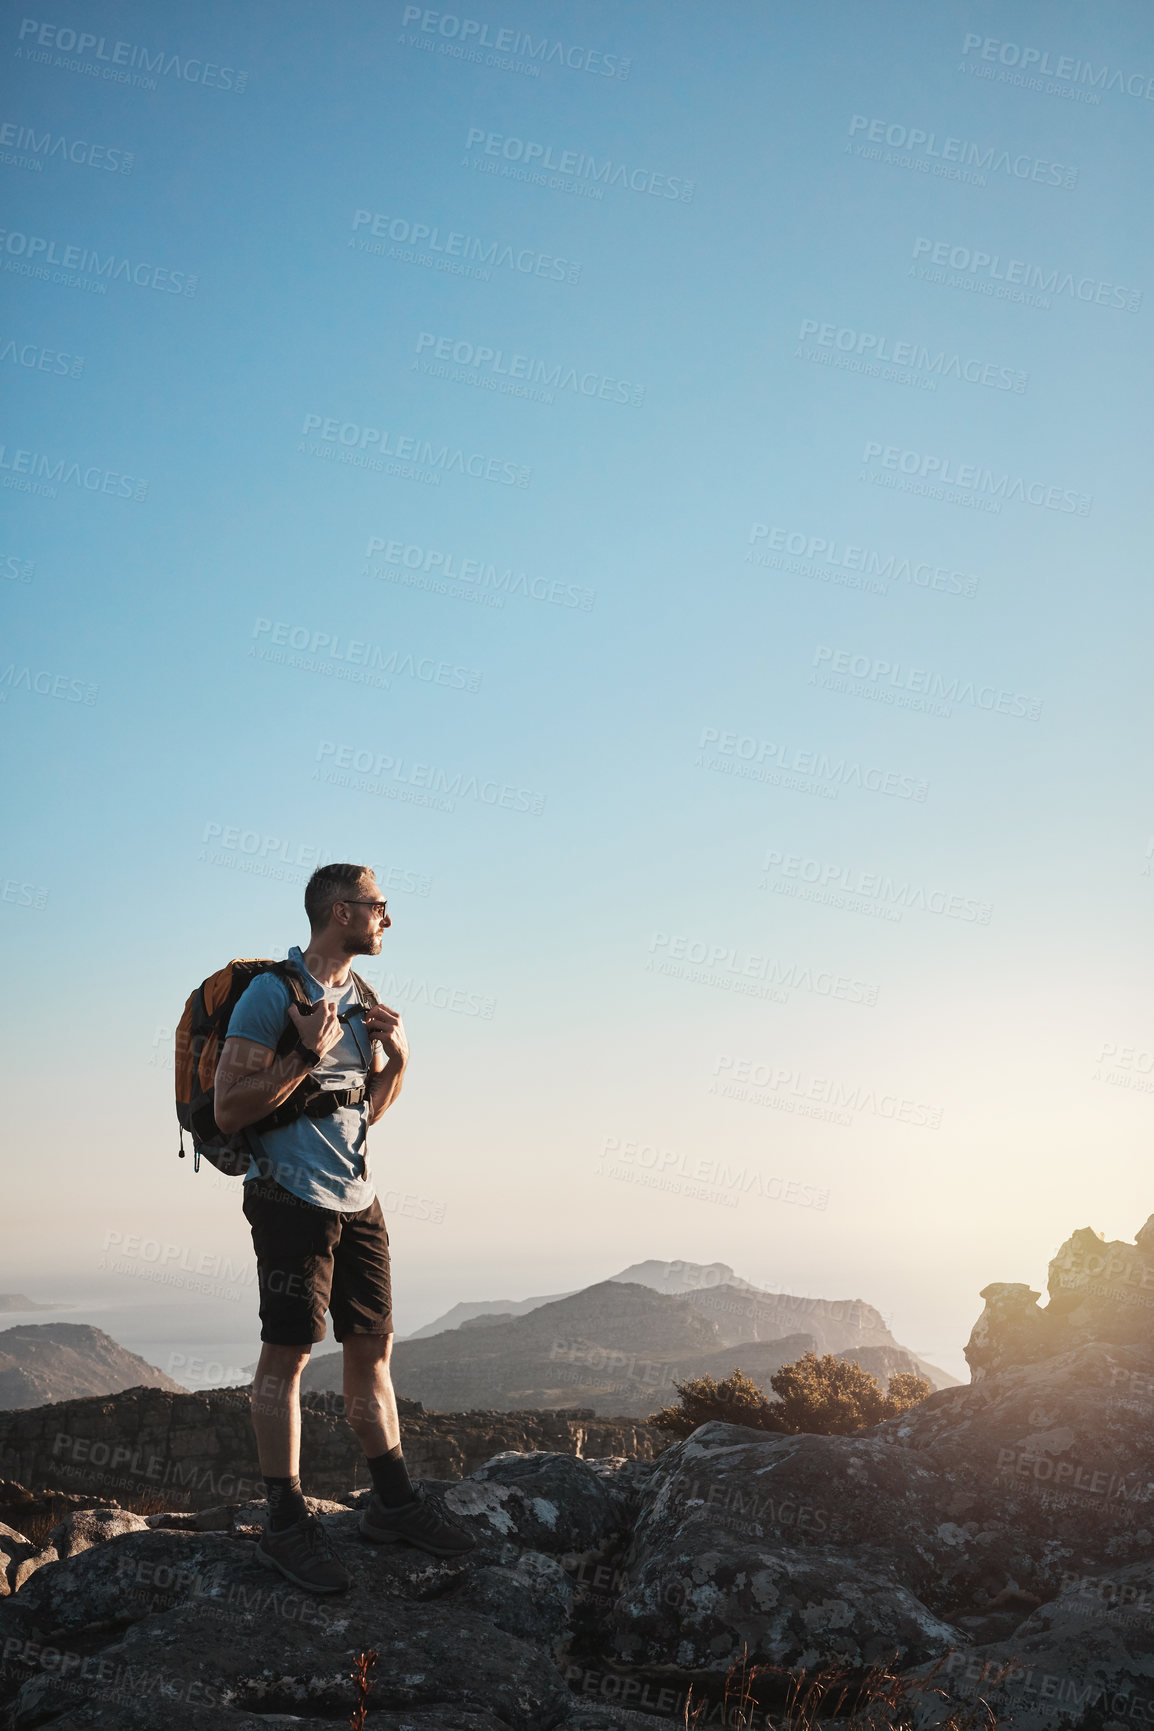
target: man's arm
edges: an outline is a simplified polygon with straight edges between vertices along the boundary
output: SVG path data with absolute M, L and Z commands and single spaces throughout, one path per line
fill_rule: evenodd
M 367 1030 L 374 1043 L 372 1049 L 372 1064 L 368 1079 L 370 1112 L 369 1123 L 374 1124 L 395 1101 L 401 1092 L 409 1050 L 400 1014 L 384 1005 L 374 1005 L 366 1011 L 365 1020 Z
M 257 1121 L 286 1100 L 307 1074 L 307 1061 L 297 1052 L 278 1059 L 272 1050 L 249 1039 L 233 1036 L 225 1040 L 216 1071 L 214 1091 L 214 1115 L 220 1131 L 228 1135 Z
M 226 1038 L 218 1061 L 214 1086 L 214 1115 L 219 1129 L 227 1135 L 254 1123 L 285 1101 L 308 1073 L 312 1063 L 297 1050 L 278 1059 L 274 1050 L 257 1041 L 236 1035 Z M 325 1004 L 322 1011 L 307 1019 L 292 1005 L 288 1012 L 304 1043 L 322 1058 L 338 1042 L 341 1032 L 333 1004 Z

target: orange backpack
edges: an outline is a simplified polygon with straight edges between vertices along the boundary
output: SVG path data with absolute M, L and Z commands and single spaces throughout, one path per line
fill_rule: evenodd
M 194 1146 L 194 1169 L 198 1169 L 201 1155 L 228 1177 L 246 1173 L 253 1155 L 244 1129 L 227 1136 L 217 1125 L 214 1114 L 215 1071 L 233 1010 L 250 983 L 261 973 L 273 972 L 284 981 L 297 1008 L 308 1011 L 313 1007 L 298 969 L 289 961 L 246 958 L 232 960 L 205 980 L 189 996 L 175 1034 L 175 1084 L 176 1110 L 180 1128 L 180 1158 L 185 1156 L 183 1133 L 188 1130 Z M 323 1095 L 321 1103 L 329 1112 L 342 1105 L 360 1103 L 349 1095 L 358 1092 L 363 1100 L 364 1090 L 326 1091 L 308 1074 L 282 1104 L 249 1128 L 260 1132 L 287 1125 L 310 1109 L 310 1102 Z M 294 1049 L 297 1031 L 289 1020 L 275 1050 L 277 1058 Z M 367 982 L 352 973 L 362 1005 L 375 1004 L 379 1000 Z

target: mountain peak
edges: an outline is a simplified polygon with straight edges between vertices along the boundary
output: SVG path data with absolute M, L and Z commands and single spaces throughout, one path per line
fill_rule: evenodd
M 723 1286 L 729 1286 L 751 1291 L 758 1290 L 752 1283 L 737 1275 L 729 1265 L 719 1262 L 704 1264 L 687 1261 L 662 1261 L 650 1259 L 632 1265 L 609 1278 L 614 1282 L 646 1285 L 659 1292 L 676 1295 Z

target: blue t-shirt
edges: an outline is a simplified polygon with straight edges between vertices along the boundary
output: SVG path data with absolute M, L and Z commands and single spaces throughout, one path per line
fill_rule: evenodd
M 246 1134 L 262 1165 L 254 1158 L 246 1175 L 246 1183 L 264 1173 L 300 1199 L 339 1212 L 356 1212 L 371 1206 L 375 1193 L 368 1166 L 367 1135 L 369 1109 L 367 1099 L 360 1107 L 341 1107 L 319 1120 L 304 1115 L 287 1125 L 260 1133 L 248 1128 Z M 244 991 L 231 1016 L 227 1032 L 274 1050 L 288 1023 L 288 1009 L 293 1000 L 288 985 L 274 973 L 259 974 Z M 342 1026 L 342 1037 L 312 1073 L 319 1085 L 333 1091 L 364 1086 L 372 1049 L 362 1017 L 354 1017 Z M 301 950 L 294 946 L 287 957 L 303 978 L 309 999 L 314 1003 L 326 997 L 326 990 L 307 970 Z M 327 988 L 341 1015 L 360 1001 L 351 976 L 345 989 Z

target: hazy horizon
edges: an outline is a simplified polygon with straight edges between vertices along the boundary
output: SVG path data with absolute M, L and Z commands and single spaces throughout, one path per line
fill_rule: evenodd
M 69 1307 L 58 1312 L 8 1311 L 0 1314 L 0 1330 L 33 1322 L 74 1322 L 99 1327 L 124 1346 L 192 1389 L 239 1381 L 259 1353 L 259 1323 L 254 1328 L 250 1307 L 255 1304 L 255 1264 L 251 1257 L 225 1262 L 213 1277 L 222 1293 L 217 1299 L 181 1296 L 175 1282 L 201 1278 L 185 1257 L 164 1255 L 173 1245 L 172 1239 L 141 1244 L 140 1277 L 104 1273 L 85 1282 L 65 1273 L 54 1281 L 33 1274 L 17 1286 L 20 1293 L 38 1303 L 61 1302 Z M 872 1303 L 900 1344 L 964 1381 L 970 1376 L 961 1348 L 933 1351 L 895 1327 L 895 1316 L 875 1303 L 867 1292 L 814 1289 L 791 1296 Z M 406 1300 L 396 1305 L 397 1338 L 404 1338 L 450 1311 L 455 1304 L 541 1297 L 545 1289 L 529 1291 L 460 1292 L 441 1301 L 429 1297 L 422 1311 Z M 558 1286 L 543 1295 L 550 1297 L 608 1280 L 625 1270 L 617 1265 L 566 1287 Z M 313 1355 L 337 1349 L 329 1322 L 325 1340 L 313 1346 Z M 791 1290 L 756 1281 L 736 1268 L 734 1274 L 767 1292 Z M 632 1261 L 693 1262 L 696 1258 L 640 1258 Z M 1039 1283 L 1045 1303 L 1044 1273 Z M 975 1307 L 974 1321 L 982 1308 L 980 1299 Z

